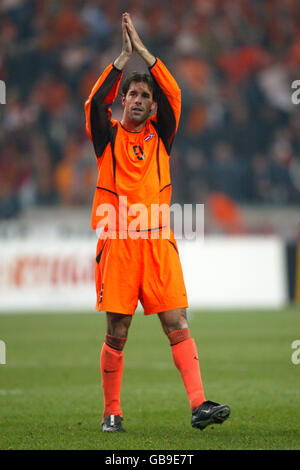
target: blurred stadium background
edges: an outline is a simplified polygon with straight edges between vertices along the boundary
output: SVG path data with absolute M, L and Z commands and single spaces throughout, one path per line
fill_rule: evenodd
M 0 104 L 0 314 L 0 374 L 0 449 L 299 449 L 299 364 L 291 361 L 292 343 L 299 335 L 300 271 L 300 105 L 292 102 L 293 82 L 300 79 L 300 4 L 298 0 L 110 0 L 0 0 L 0 78 L 6 85 L 6 104 Z M 233 416 L 220 428 L 200 434 L 189 426 L 190 412 L 184 391 L 156 316 L 136 315 L 126 353 L 122 391 L 127 433 L 119 439 L 100 435 L 100 400 L 99 353 L 105 333 L 105 315 L 92 315 L 95 300 L 94 273 L 96 237 L 90 227 L 90 210 L 97 174 L 94 152 L 85 132 L 84 102 L 103 68 L 119 55 L 121 42 L 120 20 L 122 11 L 129 11 L 148 48 L 168 65 L 182 89 L 182 117 L 171 160 L 174 204 L 205 204 L 205 240 L 178 240 L 189 297 L 191 328 L 199 349 L 202 374 L 208 398 L 231 404 Z M 126 70 L 143 69 L 143 63 L 134 55 Z M 116 117 L 121 117 L 120 98 L 112 107 Z M 6 365 L 2 354 L 6 344 Z
M 300 235 L 300 106 L 292 102 L 292 83 L 300 77 L 300 6 L 298 0 L 196 0 L 148 1 L 54 0 L 50 2 L 33 0 L 0 0 L 0 79 L 6 83 L 6 104 L 1 104 L 0 149 L 0 309 L 81 307 L 94 308 L 93 265 L 96 238 L 90 228 L 90 207 L 97 176 L 93 150 L 85 132 L 84 104 L 93 84 L 105 66 L 120 54 L 120 13 L 129 10 L 147 47 L 165 62 L 175 76 L 182 90 L 182 117 L 171 160 L 173 179 L 173 203 L 205 204 L 205 245 L 182 243 L 181 254 L 193 307 L 261 306 L 276 307 L 300 299 L 300 264 L 297 260 L 297 245 Z M 135 56 L 126 70 L 143 69 L 143 63 Z M 116 117 L 122 116 L 119 99 L 112 108 Z M 207 296 L 200 296 L 201 285 Z

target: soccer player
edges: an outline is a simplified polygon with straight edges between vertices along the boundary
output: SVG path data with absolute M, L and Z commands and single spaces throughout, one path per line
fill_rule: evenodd
M 153 56 L 142 42 L 128 13 L 123 13 L 122 18 L 122 51 L 118 58 L 106 68 L 94 86 L 85 104 L 87 133 L 93 143 L 98 165 L 98 180 L 92 207 L 92 227 L 96 229 L 102 226 L 103 230 L 98 240 L 95 272 L 97 297 L 96 309 L 107 313 L 107 330 L 100 357 L 104 403 L 102 432 L 123 432 L 120 393 L 124 359 L 123 352 L 132 318 L 139 299 L 143 306 L 145 315 L 158 314 L 163 330 L 169 339 L 174 363 L 181 375 L 192 411 L 191 425 L 202 430 L 211 423 L 222 423 L 231 414 L 228 406 L 206 400 L 201 379 L 196 345 L 190 334 L 186 315 L 187 297 L 176 240 L 164 218 L 151 217 L 151 208 L 156 205 L 170 204 L 171 188 L 169 165 L 170 152 L 179 121 L 181 106 L 181 92 L 175 80 L 160 59 Z M 122 92 L 123 115 L 120 123 L 112 118 L 110 107 L 117 95 L 123 70 L 134 50 L 143 59 L 151 74 L 134 72 L 124 81 Z M 109 228 L 110 220 L 103 218 L 103 208 L 112 207 L 119 216 L 125 203 L 128 210 L 123 218 L 117 217 L 117 223 Z M 136 207 L 143 207 L 147 227 L 132 229 Z

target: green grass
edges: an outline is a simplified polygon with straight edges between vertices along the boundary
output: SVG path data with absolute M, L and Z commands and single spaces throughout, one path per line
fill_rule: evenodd
M 231 405 L 232 413 L 230 419 L 221 426 L 208 427 L 204 432 L 191 428 L 189 405 L 179 373 L 173 364 L 169 344 L 162 331 L 156 315 L 145 317 L 141 314 L 135 314 L 125 349 L 125 363 L 121 395 L 126 433 L 109 435 L 100 432 L 100 422 L 103 403 L 100 385 L 99 355 L 105 332 L 106 323 L 104 314 L 0 315 L 0 338 L 6 342 L 8 364 L 0 366 L 0 449 L 129 449 L 169 450 L 196 449 L 300 449 L 300 367 L 291 362 L 291 341 L 300 338 L 300 311 L 294 308 L 281 311 L 195 312 L 190 316 L 190 329 L 198 347 L 201 371 L 207 398 Z

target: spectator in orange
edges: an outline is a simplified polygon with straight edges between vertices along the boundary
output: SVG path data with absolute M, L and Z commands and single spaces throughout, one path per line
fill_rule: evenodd
M 208 216 L 209 216 L 212 225 L 224 233 L 229 234 L 241 234 L 245 232 L 245 225 L 242 213 L 235 201 L 226 195 L 221 193 L 211 193 L 207 198 L 206 202 L 206 206 L 209 212 Z

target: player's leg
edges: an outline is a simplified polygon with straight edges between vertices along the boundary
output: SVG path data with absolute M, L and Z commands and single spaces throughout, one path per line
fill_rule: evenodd
M 159 317 L 164 331 L 168 337 L 170 342 L 174 362 L 181 375 L 189 399 L 192 412 L 192 418 L 191 422 L 192 426 L 202 430 L 210 424 L 221 424 L 230 416 L 230 409 L 227 405 L 223 405 L 205 399 L 198 358 L 197 348 L 195 342 L 190 336 L 188 324 L 186 316 L 186 309 L 176 309 L 159 313 Z
M 229 415 L 230 411 L 229 407 L 214 402 L 206 401 L 201 378 L 197 350 L 195 342 L 190 336 L 189 328 L 186 316 L 186 308 L 188 307 L 186 290 L 176 241 L 172 233 L 170 239 L 145 240 L 143 272 L 142 295 L 140 299 L 144 307 L 144 314 L 151 314 L 158 313 L 164 331 L 169 339 L 174 362 L 181 375 L 189 400 L 192 411 L 192 426 L 204 429 L 208 424 L 223 422 Z
M 123 349 L 127 339 L 128 331 L 132 319 L 132 315 L 119 314 L 115 313 L 107 312 L 107 330 L 104 343 L 101 351 L 100 362 L 104 403 L 102 430 L 110 432 L 119 431 L 123 431 L 121 420 L 123 416 L 120 403 L 120 394 L 123 370 L 124 362 L 124 356 Z
M 190 336 L 189 326 L 186 315 L 186 308 L 181 308 L 162 312 L 158 314 L 162 327 L 170 342 L 173 360 L 175 365 L 180 373 L 188 396 L 191 408 L 193 411 L 195 409 L 205 401 L 204 391 L 201 377 L 197 350 L 195 342 Z
M 170 239 L 157 239 L 145 240 L 144 245 L 144 273 L 142 287 L 142 294 L 141 301 L 144 307 L 145 314 L 158 314 L 164 331 L 170 341 L 173 359 L 176 366 L 180 372 L 185 386 L 192 410 L 198 407 L 205 399 L 201 378 L 196 347 L 194 340 L 190 336 L 189 328 L 186 315 L 187 299 L 187 295 L 176 241 L 172 233 Z
M 140 269 L 141 264 L 139 256 L 140 251 L 137 247 L 138 242 L 130 239 L 107 239 L 98 241 L 96 264 L 96 289 L 97 295 L 96 310 L 105 311 L 107 319 L 107 327 L 105 341 L 101 351 L 100 365 L 101 369 L 104 404 L 102 430 L 107 432 L 122 431 L 121 421 L 122 417 L 120 402 L 120 392 L 124 360 L 123 349 L 126 342 L 128 330 L 138 302 L 139 290 Z M 124 275 L 127 270 L 130 261 L 130 275 Z

